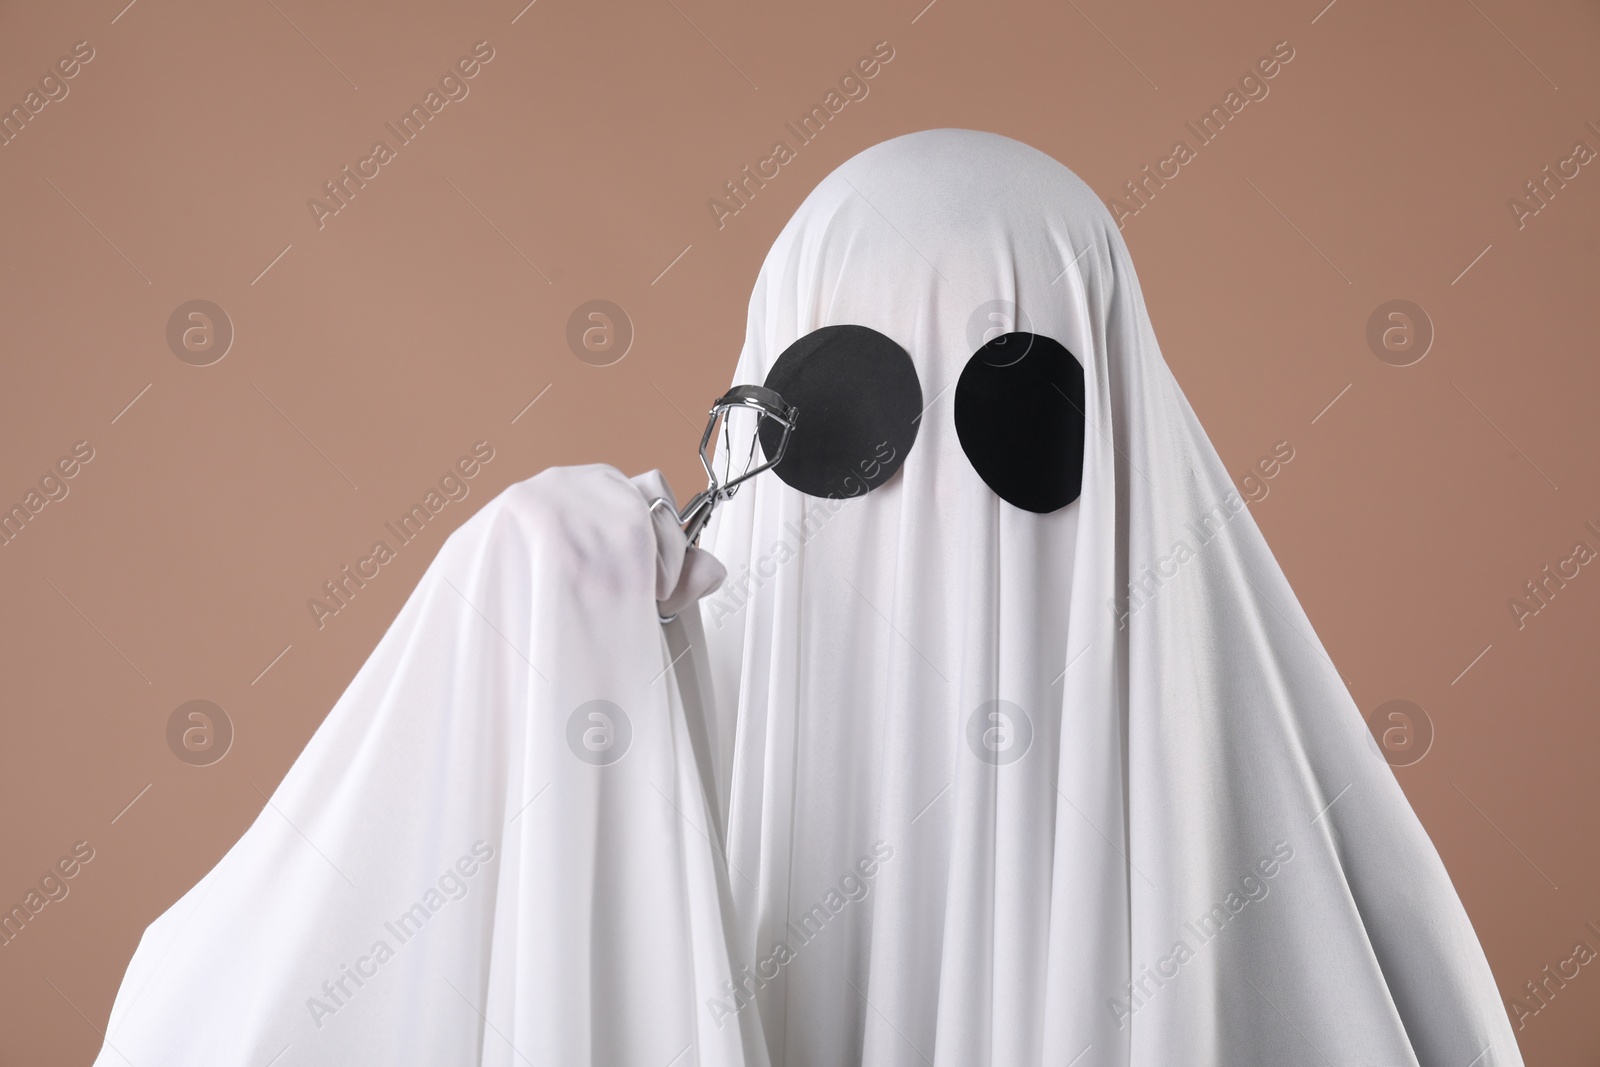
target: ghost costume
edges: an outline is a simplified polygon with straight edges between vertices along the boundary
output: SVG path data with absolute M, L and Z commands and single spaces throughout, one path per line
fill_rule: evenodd
M 724 587 L 702 604 L 720 718 L 717 778 L 725 783 L 734 988 L 706 1005 L 723 1025 L 758 1014 L 773 1067 L 911 1067 L 1306 1064 L 1507 1067 L 1522 1062 L 1484 955 L 1444 867 L 1163 359 L 1125 245 L 1100 199 L 1068 169 L 1034 149 L 996 135 L 945 129 L 896 138 L 853 157 L 813 190 L 773 245 L 754 288 L 736 383 L 763 383 L 781 353 L 823 326 L 868 326 L 910 353 L 924 406 L 898 473 L 867 493 L 816 496 L 764 475 L 718 511 L 704 541 L 730 572 Z M 955 425 L 969 359 L 999 332 L 1052 339 L 1082 364 L 1081 496 L 1054 511 L 1023 510 L 991 490 Z M 1016 456 L 1026 482 L 1062 457 Z M 725 455 L 745 455 L 753 430 L 734 428 Z M 1042 410 L 1019 394 L 1017 412 Z
M 1507 1067 L 1521 1062 L 1485 959 L 1446 873 L 1159 352 L 1127 252 L 1107 212 L 1083 182 L 1038 151 L 993 135 L 940 130 L 892 140 L 852 159 L 816 188 L 778 239 L 757 281 L 736 383 L 765 383 L 799 407 L 794 450 L 715 513 L 702 550 L 688 547 L 660 475 L 628 479 L 608 467 L 553 469 L 509 488 L 452 534 L 381 641 L 238 844 L 144 933 L 115 1001 L 98 1064 L 228 1067 L 375 1064 L 613 1067 L 954 1067 L 1303 1064 Z M 722 467 L 772 447 L 765 428 L 734 422 L 721 440 Z
M 498 495 L 450 536 L 389 629 L 241 839 L 201 881 L 147 928 L 118 991 L 98 1066 L 173 1067 L 526 1064 L 766 1067 L 755 1013 L 719 1024 L 703 1007 L 730 979 L 724 924 L 727 889 L 706 771 L 717 743 L 679 695 L 684 675 L 695 678 L 699 618 L 689 610 L 664 629 L 657 611 L 679 612 L 722 575 L 709 555 L 686 548 L 665 483 L 657 473 L 632 480 L 600 466 L 549 470 Z

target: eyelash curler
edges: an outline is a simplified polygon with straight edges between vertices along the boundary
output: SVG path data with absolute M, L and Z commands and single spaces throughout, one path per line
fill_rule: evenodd
M 699 447 L 699 457 L 708 479 L 707 488 L 693 496 L 677 516 L 690 546 L 697 542 L 718 503 L 733 496 L 742 483 L 773 467 L 782 459 L 797 421 L 798 408 L 786 402 L 778 392 L 763 386 L 741 385 L 732 388 L 712 404 Z M 744 471 L 730 478 L 733 462 L 730 448 L 727 466 L 720 478 L 706 452 L 720 423 L 725 427 L 729 414 L 740 409 L 753 410 L 757 416 L 756 432 L 751 434 L 750 450 Z M 758 442 L 766 444 L 759 432 L 768 418 L 781 429 L 776 443 L 763 463 L 752 467 Z

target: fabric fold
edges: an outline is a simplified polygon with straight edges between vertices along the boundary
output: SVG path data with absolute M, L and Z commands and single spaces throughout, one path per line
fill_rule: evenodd
M 657 472 L 631 482 L 609 467 L 555 468 L 504 490 L 450 536 L 399 614 L 242 838 L 203 879 L 146 929 L 118 994 L 98 1064 L 239 1067 L 354 1064 L 711 1064 L 744 1067 L 767 1064 L 755 1015 L 720 1021 L 707 1008 L 732 978 L 724 928 L 728 907 L 717 814 L 694 738 L 702 708 L 685 708 L 658 613 L 658 596 L 679 594 L 689 574 L 682 535 L 665 536 L 651 518 L 650 500 L 671 494 Z

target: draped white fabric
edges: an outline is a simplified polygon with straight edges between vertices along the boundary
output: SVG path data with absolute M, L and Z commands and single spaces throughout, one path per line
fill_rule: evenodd
M 243 837 L 201 881 L 148 928 L 129 966 L 96 1064 L 171 1067 L 526 1064 L 766 1067 L 756 1016 L 718 1021 L 704 1007 L 729 981 L 724 863 L 696 751 L 717 744 L 680 702 L 673 675 L 693 669 L 692 656 L 669 669 L 668 644 L 704 646 L 693 611 L 664 634 L 656 602 L 690 599 L 717 578 L 715 560 L 688 555 L 675 521 L 652 522 L 649 500 L 669 494 L 658 474 L 628 480 L 608 467 L 552 469 L 503 492 L 452 534 L 386 634 Z
M 719 510 L 705 541 L 730 572 L 723 589 L 702 603 L 720 712 L 737 987 L 714 1010 L 759 1016 L 774 1067 L 1297 1064 L 1507 1067 L 1521 1061 L 1484 955 L 1444 868 L 1160 353 L 1125 244 L 1097 196 L 1064 166 L 1017 141 L 942 129 L 898 138 L 862 152 L 820 183 L 776 241 L 756 282 L 735 383 L 759 383 L 788 344 L 825 324 L 863 324 L 890 336 L 912 355 L 927 407 L 903 470 L 874 493 L 842 502 L 807 497 L 767 474 Z M 952 387 L 988 329 L 1022 329 L 1061 341 L 1086 368 L 1087 426 L 1082 498 L 1052 515 L 1030 514 L 1000 501 L 968 464 L 952 424 Z
M 902 469 L 875 492 L 848 501 L 806 497 L 768 473 L 743 486 L 708 528 L 716 558 L 685 546 L 664 480 L 598 467 L 552 469 L 508 489 L 452 534 L 393 624 L 240 842 L 144 934 L 114 1005 L 99 1064 L 226 1067 L 375 1064 L 689 1067 L 1208 1067 L 1291 1064 L 1511 1067 L 1521 1061 L 1486 960 L 1446 872 L 1159 351 L 1125 245 L 1099 199 L 1066 168 L 1031 148 L 994 135 L 943 129 L 895 139 L 849 160 L 814 191 L 779 237 L 756 283 L 736 383 L 758 383 L 789 344 L 825 324 L 869 325 L 909 351 L 927 404 Z M 1081 499 L 1050 515 L 1021 511 L 997 498 L 968 462 L 952 423 L 953 388 L 970 355 L 990 336 L 1015 328 L 1056 339 L 1084 364 L 1087 426 Z M 751 427 L 736 422 L 722 458 L 749 453 Z

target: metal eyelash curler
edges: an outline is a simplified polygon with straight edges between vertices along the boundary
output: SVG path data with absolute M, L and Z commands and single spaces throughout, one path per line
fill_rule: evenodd
M 782 458 L 796 424 L 799 409 L 788 403 L 774 390 L 758 385 L 740 385 L 732 388 L 711 406 L 708 421 L 699 445 L 699 457 L 708 478 L 708 486 L 689 500 L 677 517 L 690 546 L 696 543 L 717 504 L 733 496 L 740 484 L 776 465 Z M 758 422 L 753 433 L 746 468 L 737 477 L 727 478 L 732 468 L 731 452 L 723 481 L 718 476 L 706 451 L 720 422 L 725 425 L 728 414 L 741 407 L 757 412 Z M 761 466 L 749 467 L 758 444 L 761 421 L 771 418 L 782 427 L 782 433 L 773 454 Z

